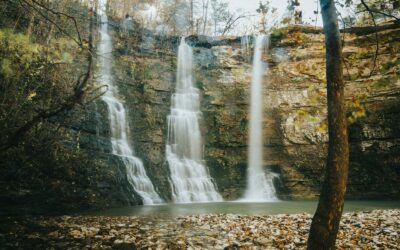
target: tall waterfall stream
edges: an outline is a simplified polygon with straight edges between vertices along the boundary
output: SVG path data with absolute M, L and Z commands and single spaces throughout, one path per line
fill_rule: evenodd
M 179 47 L 178 56 L 176 91 L 172 97 L 171 112 L 168 118 L 168 137 L 166 149 L 166 155 L 171 175 L 172 194 L 174 202 L 178 203 L 201 202 L 222 201 L 222 197 L 217 191 L 213 180 L 210 176 L 202 158 L 202 138 L 200 130 L 199 121 L 201 114 L 200 108 L 199 91 L 194 85 L 192 73 L 193 65 L 193 53 L 191 47 L 182 39 Z
M 263 47 L 268 39 L 268 37 L 264 35 L 258 35 L 255 40 L 251 89 L 250 113 L 248 157 L 247 180 L 247 187 L 242 201 L 273 201 L 277 200 L 276 196 L 276 192 L 273 184 L 273 180 L 276 175 L 272 173 L 263 171 L 263 134 L 262 130 L 263 114 L 263 75 L 265 70 L 269 68 L 262 62 Z
M 108 90 L 105 95 L 102 96 L 102 99 L 107 105 L 109 113 L 109 118 L 111 134 L 111 139 L 113 154 L 118 155 L 123 161 L 126 167 L 127 177 L 129 182 L 137 193 L 141 196 L 144 204 L 156 204 L 164 202 L 157 193 L 151 181 L 147 175 L 145 169 L 141 160 L 134 156 L 133 149 L 129 141 L 129 137 L 128 133 L 129 125 L 127 119 L 127 113 L 123 104 L 118 97 L 118 91 L 117 87 L 113 82 L 113 78 L 111 73 L 112 61 L 112 52 L 113 48 L 111 38 L 108 32 L 108 21 L 107 16 L 103 14 L 101 17 L 101 28 L 100 32 L 101 36 L 100 43 L 98 47 L 100 66 L 100 83 L 108 85 Z

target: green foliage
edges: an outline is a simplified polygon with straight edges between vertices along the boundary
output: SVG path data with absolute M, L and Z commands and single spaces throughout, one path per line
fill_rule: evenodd
M 271 35 L 273 38 L 280 39 L 287 35 L 289 33 L 290 29 L 288 27 L 284 27 L 280 28 L 273 27 L 271 30 Z
M 381 72 L 384 74 L 389 73 L 389 71 L 396 67 L 398 67 L 400 70 L 400 58 L 396 58 L 396 59 L 390 61 L 386 63 L 382 66 Z
M 1 73 L 7 78 L 9 78 L 13 73 L 14 72 L 12 68 L 11 67 L 11 61 L 9 59 L 5 58 L 3 60 L 2 58 L 1 65 Z
M 70 113 L 64 112 L 50 118 L 39 119 L 42 114 L 49 114 L 76 101 L 72 97 L 76 92 L 78 81 L 87 70 L 87 52 L 76 45 L 77 35 L 73 22 L 64 16 L 51 13 L 43 8 L 39 8 L 46 17 L 39 15 L 29 6 L 19 1 L 0 1 L 1 12 L 0 25 L 0 146 L 6 146 L 5 150 L 0 150 L 0 173 L 1 193 L 5 194 L 22 190 L 31 190 L 36 203 L 54 202 L 66 204 L 65 194 L 77 195 L 72 185 L 62 184 L 81 177 L 94 176 L 85 172 L 93 166 L 94 161 L 83 152 L 80 142 L 80 133 L 70 129 L 65 127 L 72 126 L 69 117 Z M 87 7 L 83 7 L 80 1 L 34 1 L 52 9 L 76 17 L 81 38 L 87 41 L 89 27 L 87 11 Z M 89 184 L 83 179 L 77 179 L 79 183 Z M 23 201 L 31 207 L 31 199 Z M 33 126 L 27 126 L 28 130 L 21 130 L 28 124 Z M 64 31 L 62 31 L 53 25 L 55 23 Z M 9 145 L 9 141 L 18 143 Z M 25 133 L 19 134 L 20 130 Z
M 248 126 L 248 121 L 246 119 L 242 119 L 240 122 L 240 131 L 245 132 L 247 130 Z
M 326 91 L 323 89 L 312 87 L 311 86 L 308 90 L 310 94 L 309 95 L 308 104 L 312 105 L 316 105 L 323 102 L 325 100 L 326 96 Z
M 303 126 L 308 126 L 312 125 L 317 133 L 323 134 L 326 133 L 327 128 L 326 123 L 327 123 L 326 118 L 321 118 L 319 111 L 319 107 L 318 109 L 319 104 L 324 103 L 326 98 L 326 94 L 325 90 L 314 85 L 311 85 L 307 91 L 308 93 L 307 106 L 316 107 L 315 109 L 299 109 L 296 113 L 294 119 L 294 125 L 296 129 L 300 129 Z
M 221 23 L 225 23 L 230 19 L 232 15 L 233 14 L 229 12 L 229 2 L 222 1 L 216 0 L 211 0 L 211 4 L 212 14 L 211 19 L 213 23 L 214 29 L 214 35 L 221 34 L 222 34 L 223 30 L 223 28 L 219 26 Z
M 243 67 L 239 68 L 234 68 L 232 69 L 232 73 L 235 78 L 235 79 L 239 79 L 243 77 L 245 75 L 246 71 Z
M 390 45 L 389 49 L 391 54 L 395 55 L 400 52 L 400 42 L 397 41 L 397 40 L 390 37 L 388 37 L 388 43 L 390 43 Z
M 259 6 L 256 10 L 256 12 L 260 14 L 260 25 L 259 30 L 262 34 L 267 32 L 269 28 L 273 27 L 276 22 L 274 13 L 275 14 L 277 10 L 276 8 L 272 7 L 270 1 L 259 1 Z
M 304 77 L 298 76 L 297 77 L 293 77 L 292 80 L 293 82 L 300 83 L 304 81 L 305 80 L 306 80 Z
M 295 127 L 298 129 L 302 126 L 306 124 L 317 124 L 316 130 L 318 133 L 323 134 L 327 132 L 328 127 L 326 118 L 322 119 L 312 113 L 311 111 L 303 109 L 299 109 L 296 114 L 294 122 Z M 367 115 L 366 110 L 362 103 L 362 101 L 366 99 L 368 95 L 364 94 L 363 95 L 353 96 L 350 100 L 346 101 L 346 106 L 348 123 L 352 124 L 359 120 Z M 307 103 L 312 106 L 317 106 L 317 104 L 322 102 L 321 98 L 325 96 L 325 93 L 317 89 L 318 90 L 310 90 L 312 91 L 310 95 L 309 99 Z
M 257 13 L 267 14 L 268 13 L 270 9 L 270 5 L 269 1 L 268 1 L 264 3 L 261 0 L 259 3 L 259 8 L 256 9 Z
M 148 64 L 141 62 L 134 62 L 132 63 L 131 64 L 131 75 L 134 76 L 135 80 L 141 82 L 145 82 L 143 81 L 149 80 L 153 78 L 152 75 L 153 74 L 152 70 Z
M 378 89 L 387 87 L 396 82 L 399 78 L 400 77 L 394 76 L 390 77 L 383 77 L 379 79 L 379 80 L 374 83 L 373 88 Z
M 0 72 L 1 92 L 5 94 L 0 97 L 0 102 L 4 104 L 0 108 L 0 129 L 4 135 L 0 143 L 5 143 L 7 136 L 11 135 L 15 130 L 28 122 L 34 117 L 44 110 L 53 110 L 66 100 L 71 94 L 79 72 L 77 62 L 74 58 L 79 59 L 80 52 L 78 47 L 72 40 L 63 38 L 57 39 L 53 39 L 47 44 L 43 44 L 32 42 L 33 38 L 23 33 L 8 29 L 0 29 Z M 46 129 L 38 125 L 37 129 Z
M 53 39 L 50 44 L 51 50 L 47 51 L 48 60 L 52 63 L 62 63 L 69 64 L 73 63 L 73 54 L 79 53 L 81 51 L 80 50 L 76 43 L 69 39 L 62 38 L 58 39 Z M 70 52 L 74 52 L 73 53 L 72 55 Z
M 316 128 L 320 133 L 324 133 L 326 131 L 320 131 L 321 126 L 326 122 L 324 121 L 322 121 L 317 115 L 312 113 L 308 110 L 303 109 L 299 109 L 298 111 L 297 109 L 296 115 L 294 121 L 294 126 L 298 129 L 302 126 L 306 124 L 308 125 L 313 124 L 315 124 L 319 126 Z
M 360 59 L 367 59 L 371 57 L 371 53 L 367 51 L 364 52 L 354 53 L 349 56 L 348 59 L 352 61 L 358 61 Z
M 361 96 L 359 96 L 357 97 L 353 96 L 352 99 L 346 102 L 346 107 L 348 111 L 347 120 L 348 118 L 348 123 L 351 124 L 355 123 L 358 120 L 366 116 L 366 112 L 365 108 L 362 104 L 361 101 L 365 99 L 366 99 L 367 96 L 365 95 Z
M 3 78 L 9 78 L 18 73 L 21 72 L 21 68 L 25 69 L 29 68 L 31 64 L 35 62 L 40 51 L 40 45 L 33 43 L 31 43 L 28 36 L 20 33 L 15 33 L 8 29 L 3 29 L 5 30 L 0 30 L 0 53 L 3 57 L 1 63 L 1 73 Z

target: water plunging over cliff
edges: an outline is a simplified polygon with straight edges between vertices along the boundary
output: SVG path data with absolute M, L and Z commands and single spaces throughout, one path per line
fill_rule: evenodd
M 171 112 L 168 118 L 168 139 L 166 147 L 166 155 L 170 171 L 171 177 L 172 194 L 174 202 L 180 203 L 199 202 L 222 201 L 222 198 L 216 190 L 215 184 L 210 176 L 202 158 L 202 139 L 199 125 L 199 121 L 201 114 L 200 109 L 199 90 L 194 86 L 192 73 L 193 59 L 193 55 L 191 47 L 185 43 L 184 37 L 182 39 L 179 47 L 178 56 L 176 91 L 173 95 L 171 101 Z
M 250 116 L 249 135 L 247 179 L 247 186 L 243 201 L 273 201 L 277 200 L 273 180 L 275 178 L 275 174 L 269 172 L 265 172 L 263 168 L 263 134 L 262 130 L 263 116 L 263 90 L 262 86 L 263 76 L 266 67 L 262 60 L 262 54 L 263 48 L 268 38 L 269 37 L 262 35 L 256 37 L 255 42 L 253 61 L 253 67 L 251 89 Z
M 251 37 L 247 35 L 245 35 L 241 37 L 241 49 L 242 55 L 246 62 L 251 62 Z
M 118 89 L 113 83 L 113 78 L 111 74 L 112 56 L 112 43 L 111 38 L 108 32 L 108 21 L 106 15 L 102 15 L 101 18 L 101 31 L 100 29 L 101 39 L 98 48 L 100 63 L 100 83 L 108 85 L 108 90 L 105 95 L 102 96 L 102 99 L 107 105 L 109 113 L 109 118 L 111 134 L 111 138 L 113 154 L 118 155 L 123 161 L 126 167 L 127 179 L 134 189 L 141 197 L 144 204 L 155 204 L 162 203 L 162 200 L 156 192 L 152 183 L 146 173 L 145 169 L 141 160 L 134 156 L 133 150 L 129 142 L 128 133 L 129 126 L 126 118 L 127 114 L 123 104 L 118 97 Z

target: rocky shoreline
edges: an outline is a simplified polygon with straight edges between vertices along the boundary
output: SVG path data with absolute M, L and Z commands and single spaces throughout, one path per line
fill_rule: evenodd
M 301 249 L 305 248 L 312 215 L 308 214 L 283 215 L 266 215 L 254 216 L 230 214 L 205 214 L 170 218 L 172 217 L 104 216 L 70 216 L 48 217 L 5 217 L 0 220 L 0 249 Z M 400 209 L 393 210 L 376 210 L 365 212 L 350 212 L 343 215 L 337 242 L 337 249 L 400 249 Z

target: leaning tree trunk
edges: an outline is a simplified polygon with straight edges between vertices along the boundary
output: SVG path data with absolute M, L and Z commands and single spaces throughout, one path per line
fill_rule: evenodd
M 348 134 L 345 110 L 344 87 L 342 67 L 342 50 L 337 18 L 336 8 L 333 0 L 320 0 L 324 27 L 326 51 L 326 71 L 327 81 L 329 140 L 327 163 L 324 183 L 322 189 L 318 206 L 315 214 L 313 218 L 308 241 L 308 249 L 334 249 L 340 221 L 343 209 L 348 171 L 349 157 Z

